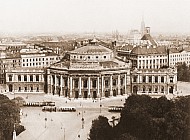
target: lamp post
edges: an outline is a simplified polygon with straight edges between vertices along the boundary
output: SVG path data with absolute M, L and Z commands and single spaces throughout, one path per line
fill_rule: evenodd
M 82 124 L 82 129 L 84 129 L 84 123 L 83 110 L 83 104 L 82 107 L 82 120 L 81 118 Z
M 101 96 L 100 99 L 100 114 L 101 112 L 101 106 L 102 108 L 101 100 Z

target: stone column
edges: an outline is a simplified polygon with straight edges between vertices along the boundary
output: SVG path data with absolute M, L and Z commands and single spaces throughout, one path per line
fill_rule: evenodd
M 57 88 L 56 90 L 57 82 L 57 77 L 58 76 L 54 75 L 55 79 L 55 86 L 54 84 L 55 88 L 55 92 L 54 90 L 55 94 L 57 94 Z
M 99 88 L 100 90 L 99 83 L 99 76 L 97 79 L 97 96 L 100 97 L 100 95 Z
M 70 77 L 70 84 L 68 82 L 68 87 L 70 85 L 70 97 L 72 97 L 72 86 L 73 82 L 72 81 L 72 77 Z
M 124 77 L 124 81 L 125 93 L 124 94 L 128 93 L 127 92 L 127 75 L 125 73 Z
M 110 79 L 110 96 L 113 96 L 113 91 L 112 86 L 113 88 L 113 84 L 112 80 L 113 76 L 111 74 Z
M 118 76 L 118 83 L 117 81 L 118 87 L 118 95 L 122 94 L 120 92 L 121 85 L 120 80 L 120 73 Z
M 81 78 L 80 76 L 79 78 L 79 95 L 80 97 L 82 93 L 81 92 L 82 85 Z
M 104 76 L 102 76 L 101 81 L 101 97 L 105 96 L 104 95 Z
M 60 89 L 61 87 L 60 92 L 60 96 L 64 95 L 63 94 L 63 88 L 62 90 L 63 82 L 63 78 L 61 74 L 60 79 Z
M 91 84 L 90 77 L 88 77 L 88 95 L 90 95 L 90 90 L 91 86 L 90 82 Z

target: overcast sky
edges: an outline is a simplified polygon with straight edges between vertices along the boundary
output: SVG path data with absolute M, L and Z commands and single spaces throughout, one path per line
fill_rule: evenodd
M 30 33 L 55 32 L 59 33 L 72 32 L 110 32 L 117 29 L 120 32 L 126 32 L 130 29 L 140 29 L 140 25 L 143 14 L 146 26 L 150 26 L 152 32 L 169 32 L 173 33 L 177 32 L 182 33 L 190 33 L 190 0 L 0 0 L 0 33 Z

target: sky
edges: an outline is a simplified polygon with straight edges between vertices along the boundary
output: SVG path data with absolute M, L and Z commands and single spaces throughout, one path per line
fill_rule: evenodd
M 65 33 L 74 32 L 78 33 L 85 32 L 111 32 L 117 30 L 120 32 L 126 32 L 131 29 L 140 29 L 140 25 L 143 17 L 146 25 L 147 26 L 151 27 L 151 32 L 178 33 L 190 33 L 190 0 L 0 0 L 0 33 L 18 34 L 37 33 Z

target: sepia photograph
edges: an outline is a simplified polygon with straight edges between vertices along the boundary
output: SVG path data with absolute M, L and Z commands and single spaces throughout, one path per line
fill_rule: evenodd
M 190 140 L 190 0 L 0 0 L 0 140 Z

